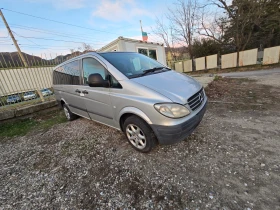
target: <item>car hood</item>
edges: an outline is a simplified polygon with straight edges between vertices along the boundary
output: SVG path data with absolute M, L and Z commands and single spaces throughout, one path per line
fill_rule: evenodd
M 172 71 L 165 71 L 167 72 L 158 73 L 132 79 L 133 81 L 138 83 L 151 89 L 154 90 L 170 99 L 172 101 L 176 103 L 185 104 L 187 103 L 187 99 L 200 90 L 203 87 L 197 81 L 190 77 L 186 75 Z

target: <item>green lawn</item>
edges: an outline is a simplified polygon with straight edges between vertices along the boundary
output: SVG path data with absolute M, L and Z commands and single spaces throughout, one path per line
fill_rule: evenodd
M 31 118 L 25 119 L 20 119 L 16 121 L 12 122 L 8 122 L 0 125 L 0 137 L 6 137 L 23 136 L 27 134 L 29 132 L 36 129 L 36 130 L 41 129 L 48 129 L 52 127 L 53 125 L 63 123 L 67 121 L 67 120 L 62 110 L 55 110 L 57 111 L 53 111 L 46 113 L 42 114 L 38 114 L 35 116 Z

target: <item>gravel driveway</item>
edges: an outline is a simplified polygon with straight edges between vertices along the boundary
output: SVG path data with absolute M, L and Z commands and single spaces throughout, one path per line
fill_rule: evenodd
M 88 120 L 80 118 L 74 121 L 58 124 L 49 129 L 33 130 L 23 137 L 4 138 L 0 139 L 0 209 L 143 209 L 263 209 L 280 209 L 280 112 L 279 106 L 280 100 L 280 89 L 245 79 L 215 79 L 207 89 L 210 102 L 205 117 L 193 135 L 184 141 L 170 146 L 158 146 L 148 154 L 144 154 L 137 152 L 127 143 L 124 135 L 118 131 Z

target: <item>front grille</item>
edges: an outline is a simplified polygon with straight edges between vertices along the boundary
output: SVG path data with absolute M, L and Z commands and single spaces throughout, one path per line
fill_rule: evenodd
M 202 89 L 196 93 L 188 99 L 188 104 L 192 111 L 194 111 L 201 106 L 204 101 L 205 97 L 205 95 L 203 89 Z

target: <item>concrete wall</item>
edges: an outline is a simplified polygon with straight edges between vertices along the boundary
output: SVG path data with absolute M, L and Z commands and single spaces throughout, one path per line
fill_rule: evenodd
M 221 56 L 221 67 L 222 69 L 236 67 L 237 65 L 237 53 L 233 53 L 229 54 L 226 54 Z
M 272 64 L 277 63 L 279 62 L 280 52 L 280 46 L 276 46 L 278 47 L 265 48 L 264 51 L 263 63 L 264 65 L 268 64 Z
M 205 70 L 206 66 L 205 65 L 205 57 L 200 57 L 202 58 L 196 58 L 195 60 L 196 66 L 196 70 Z
M 253 65 L 257 64 L 258 49 L 256 48 L 257 49 L 248 50 L 239 52 L 239 66 L 242 66 Z
M 211 55 L 206 57 L 207 63 L 207 69 L 210 69 L 217 68 L 217 54 L 213 55 Z
M 176 62 L 175 65 L 175 70 L 178 72 L 182 73 L 183 71 L 183 62 Z
M 30 90 L 35 90 L 44 88 L 48 88 L 52 86 L 52 77 L 53 67 L 46 67 L 40 68 L 42 67 L 38 68 L 30 68 L 14 69 L 0 70 L 0 95 L 7 95 L 15 93 L 18 93 Z
M 279 63 L 280 61 L 280 46 L 275 47 L 267 48 L 266 48 L 262 51 L 259 52 L 257 48 L 251 50 L 241 51 L 239 54 L 239 67 L 251 65 L 261 64 L 261 60 L 263 60 L 262 65 Z M 199 58 L 195 59 L 196 65 L 196 70 L 204 70 L 205 68 L 210 69 L 217 68 L 218 66 L 218 55 L 216 54 L 214 55 L 206 56 L 206 64 L 204 58 L 204 57 Z M 237 67 L 237 53 L 235 52 L 236 53 L 226 54 L 221 56 L 221 67 L 222 69 L 231 68 Z M 183 61 L 183 67 L 184 72 L 188 72 L 192 71 L 192 62 L 189 60 L 185 61 Z M 181 64 L 175 64 L 177 65 L 176 70 L 181 72 L 182 71 Z
M 2 111 L 0 108 L 0 127 L 1 125 L 1 121 L 24 116 L 28 115 L 27 116 L 35 112 L 46 109 L 56 106 L 58 110 L 57 102 L 54 98 L 53 100 L 45 102 L 39 104 L 31 105 L 24 107 L 13 107 L 13 109 L 6 110 L 2 109 Z M 12 108 L 11 106 L 10 108 Z
M 184 72 L 191 72 L 192 70 L 192 60 L 186 60 L 188 61 L 184 61 L 183 64 L 184 68 Z

